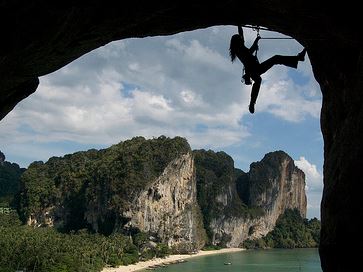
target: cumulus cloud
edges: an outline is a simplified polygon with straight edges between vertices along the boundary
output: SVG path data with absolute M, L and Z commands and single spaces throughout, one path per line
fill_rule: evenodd
M 239 62 L 231 63 L 228 56 L 229 39 L 236 31 L 235 27 L 214 27 L 206 29 L 182 33 L 168 37 L 155 37 L 140 39 L 130 39 L 111 43 L 87 54 L 65 67 L 40 79 L 40 85 L 36 93 L 19 104 L 0 124 L 0 138 L 3 145 L 16 145 L 20 143 L 42 143 L 62 141 L 72 141 L 84 144 L 111 144 L 138 135 L 149 137 L 161 135 L 173 136 L 178 135 L 186 137 L 194 148 L 218 148 L 238 144 L 251 135 L 248 129 L 243 122 L 243 116 L 249 114 L 247 108 L 250 95 L 250 86 L 243 86 L 240 81 L 242 66 Z M 315 91 L 309 90 L 316 87 L 309 84 L 298 85 L 289 78 L 287 69 L 282 68 L 269 72 L 264 79 L 256 111 L 271 113 L 285 120 L 297 122 L 307 116 L 318 117 L 320 99 Z M 261 44 L 261 59 L 265 58 L 279 52 L 278 47 L 267 44 Z M 296 43 L 289 40 L 289 44 L 280 44 L 285 53 L 298 52 L 302 47 Z M 246 40 L 253 40 L 255 33 L 246 29 Z
M 284 80 L 271 80 L 264 85 L 262 89 L 258 104 L 259 110 L 268 112 L 282 119 L 292 122 L 298 122 L 304 120 L 308 115 L 318 119 L 320 115 L 321 101 L 319 100 L 311 100 L 305 97 L 302 93 L 306 92 L 307 86 L 300 86 L 296 84 L 290 79 L 286 79 Z
M 306 183 L 308 191 L 322 191 L 323 183 L 323 178 L 322 174 L 318 171 L 316 165 L 313 164 L 308 161 L 305 157 L 301 156 L 299 160 L 295 160 L 295 165 L 299 168 L 305 173 Z

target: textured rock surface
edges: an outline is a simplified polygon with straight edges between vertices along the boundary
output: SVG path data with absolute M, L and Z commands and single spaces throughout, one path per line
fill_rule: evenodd
M 251 164 L 249 174 L 248 172 L 249 194 L 249 205 L 260 207 L 276 221 L 279 215 L 283 213 L 287 209 L 292 209 L 297 208 L 303 217 L 306 217 L 307 201 L 305 191 L 305 173 L 295 166 L 291 157 L 282 151 L 277 151 L 266 154 L 264 158 L 259 162 Z
M 102 150 L 92 150 L 51 158 L 47 163 L 37 162 L 31 164 L 23 176 L 20 205 L 21 214 L 26 224 L 38 227 L 47 226 L 69 231 L 87 228 L 93 231 L 105 234 L 120 231 L 128 234 L 133 233 L 137 229 L 151 235 L 159 241 L 166 243 L 176 251 L 185 253 L 197 250 L 203 247 L 205 240 L 205 233 L 201 212 L 196 199 L 196 183 L 194 162 L 192 152 L 189 145 L 185 139 L 178 137 L 171 139 L 164 136 L 148 140 L 141 137 L 137 137 Z
M 204 244 L 204 232 L 201 214 L 196 199 L 196 184 L 195 175 L 194 162 L 191 152 L 172 161 L 165 169 L 161 176 L 140 194 L 133 202 L 130 210 L 124 213 L 124 217 L 132 218 L 126 227 L 136 227 L 145 232 L 154 234 L 170 246 L 175 248 L 182 252 L 187 252 L 196 249 L 202 248 Z
M 339 2 L 312 1 L 300 0 L 295 1 L 279 0 L 265 1 L 261 0 L 240 2 L 236 0 L 205 2 L 189 1 L 142 1 L 109 3 L 101 0 L 88 2 L 60 1 L 62 2 L 7 0 L 0 3 L 0 28 L 2 35 L 2 42 L 0 46 L 0 118 L 4 117 L 17 103 L 35 91 L 38 84 L 38 77 L 56 70 L 82 55 L 113 40 L 126 38 L 168 34 L 215 25 L 244 23 L 264 26 L 295 38 L 303 45 L 307 46 L 315 77 L 321 86 L 323 101 L 321 116 L 321 124 L 324 140 L 324 189 L 321 214 L 322 228 L 320 251 L 324 271 L 345 271 L 350 263 L 353 268 L 363 257 L 363 240 L 359 226 L 363 216 L 360 200 L 363 184 L 360 172 L 363 153 L 363 98 L 362 94 L 363 62 L 362 54 L 363 48 L 360 32 L 361 20 L 361 10 L 357 1 Z
M 305 192 L 305 176 L 303 172 L 295 166 L 291 157 L 283 151 L 277 151 L 266 154 L 260 162 L 252 163 L 249 172 L 239 177 L 235 185 L 236 179 L 230 176 L 230 182 L 222 184 L 217 195 L 209 200 L 216 202 L 219 210 L 211 215 L 211 219 L 208 227 L 213 236 L 212 243 L 217 244 L 221 243 L 231 247 L 240 246 L 245 239 L 249 239 L 259 238 L 265 235 L 273 229 L 279 216 L 284 213 L 286 209 L 298 209 L 303 217 L 306 217 L 307 202 Z M 251 211 L 247 214 L 232 214 L 227 211 L 235 209 L 235 205 L 242 205 L 241 199 L 251 208 L 256 207 L 263 211 L 263 215 L 251 216 Z M 234 173 L 224 168 L 226 173 Z M 232 163 L 229 168 L 233 167 Z
M 55 211 L 56 207 L 52 206 L 47 208 L 46 208 L 37 212 L 32 213 L 27 219 L 27 220 L 26 224 L 30 226 L 37 227 L 53 227 L 55 222 Z

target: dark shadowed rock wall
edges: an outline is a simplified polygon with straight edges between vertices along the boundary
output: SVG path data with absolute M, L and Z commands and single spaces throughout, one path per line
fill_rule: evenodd
M 244 23 L 261 25 L 293 37 L 308 48 L 308 54 L 312 64 L 315 77 L 321 86 L 323 101 L 321 116 L 321 125 L 325 144 L 324 151 L 325 160 L 324 169 L 324 191 L 322 205 L 322 233 L 320 249 L 323 271 L 348 271 L 347 266 L 357 263 L 363 256 L 363 239 L 360 234 L 360 222 L 363 217 L 363 207 L 360 202 L 363 181 L 360 172 L 363 154 L 363 115 L 362 98 L 363 60 L 361 30 L 361 9 L 357 6 L 359 1 L 334 2 L 302 0 L 270 0 L 240 1 L 236 0 L 202 1 L 189 0 L 177 1 L 151 1 L 143 0 L 127 2 L 119 0 L 116 4 L 106 0 L 80 1 L 6 0 L 0 2 L 0 118 L 4 117 L 20 101 L 35 91 L 39 82 L 37 77 L 53 72 L 82 55 L 113 40 L 154 35 L 165 35 L 215 25 Z

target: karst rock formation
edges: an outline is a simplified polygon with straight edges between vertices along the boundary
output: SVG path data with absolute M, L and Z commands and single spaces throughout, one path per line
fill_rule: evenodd
M 358 264 L 363 256 L 363 239 L 361 235 L 360 221 L 363 217 L 363 211 L 360 200 L 363 184 L 360 172 L 363 154 L 363 109 L 362 105 L 363 93 L 363 45 L 361 35 L 361 10 L 358 6 L 358 2 L 348 1 L 344 2 L 299 0 L 241 1 L 234 0 L 198 1 L 185 0 L 181 1 L 114 1 L 101 0 L 85 1 L 5 0 L 0 2 L 0 26 L 1 32 L 0 55 L 0 116 L 1 120 L 20 101 L 36 91 L 39 82 L 38 77 L 57 70 L 86 53 L 112 41 L 126 38 L 173 34 L 179 32 L 217 25 L 228 25 L 247 24 L 263 26 L 275 31 L 291 36 L 307 48 L 315 77 L 320 85 L 323 97 L 321 116 L 321 126 L 324 139 L 324 190 L 321 211 L 322 229 L 320 251 L 323 271 L 348 271 L 347 266 Z

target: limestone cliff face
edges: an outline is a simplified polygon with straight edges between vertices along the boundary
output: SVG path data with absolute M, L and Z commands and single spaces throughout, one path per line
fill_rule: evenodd
M 168 165 L 160 176 L 137 197 L 132 203 L 131 208 L 122 215 L 131 219 L 126 227 L 136 227 L 145 232 L 154 234 L 170 246 L 178 250 L 187 252 L 192 249 L 199 249 L 204 246 L 203 228 L 201 214 L 196 199 L 196 186 L 194 162 L 191 152 L 177 158 Z
M 42 226 L 55 227 L 68 231 L 86 228 L 99 233 L 110 234 L 116 231 L 132 233 L 136 228 L 149 234 L 159 241 L 166 243 L 178 252 L 189 252 L 204 247 L 205 233 L 200 209 L 196 200 L 196 185 L 194 159 L 189 145 L 185 139 L 178 137 L 172 139 L 162 136 L 156 139 L 149 140 L 139 137 L 123 142 L 100 151 L 92 150 L 67 155 L 61 158 L 52 158 L 46 163 L 34 162 L 25 173 L 22 178 L 22 196 L 20 209 L 25 222 L 29 225 L 38 227 Z
M 295 166 L 292 158 L 282 151 L 278 151 L 266 154 L 262 161 L 251 164 L 250 170 L 248 174 L 249 182 L 249 206 L 255 206 L 262 207 L 265 212 L 270 215 L 273 220 L 276 221 L 277 217 L 287 209 L 298 209 L 302 217 L 306 217 L 307 200 L 305 193 L 305 176 L 304 172 Z
M 229 170 L 224 166 L 224 174 L 218 176 L 229 175 L 229 182 L 222 184 L 219 179 L 220 184 L 215 195 L 209 195 L 209 199 L 210 203 L 216 203 L 215 207 L 209 203 L 209 210 L 208 219 L 205 223 L 208 230 L 211 243 L 224 245 L 230 247 L 240 246 L 244 240 L 258 238 L 265 235 L 273 229 L 279 216 L 287 209 L 298 209 L 304 218 L 306 214 L 305 174 L 295 166 L 293 160 L 284 152 L 279 151 L 266 154 L 262 161 L 256 163 L 252 163 L 249 173 L 240 173 L 233 176 L 231 169 L 233 166 L 233 161 L 229 161 Z M 205 176 L 197 180 L 204 183 Z M 201 208 L 205 207 L 205 203 L 201 202 Z M 208 180 L 213 180 L 210 174 Z M 209 160 L 214 159 L 209 156 Z M 214 183 L 218 182 L 217 178 Z
M 27 218 L 26 224 L 30 226 L 37 227 L 53 227 L 54 225 L 55 217 L 55 213 L 56 207 L 52 206 L 47 208 L 36 212 L 31 213 Z
M 268 217 L 262 216 L 257 218 L 231 217 L 225 217 L 223 216 L 219 218 L 213 218 L 209 226 L 213 231 L 212 244 L 220 245 L 224 245 L 228 247 L 238 247 L 242 246 L 243 241 L 247 239 L 252 239 L 259 238 L 265 235 L 274 228 L 275 222 L 271 222 Z

